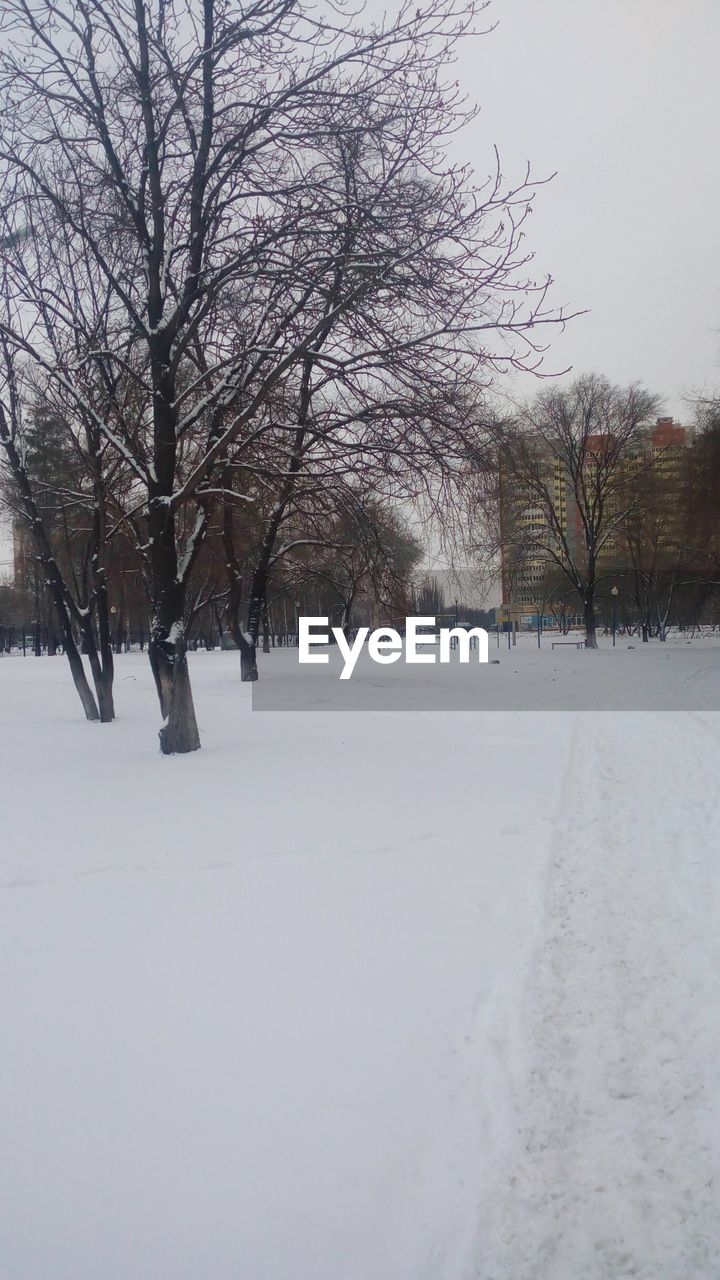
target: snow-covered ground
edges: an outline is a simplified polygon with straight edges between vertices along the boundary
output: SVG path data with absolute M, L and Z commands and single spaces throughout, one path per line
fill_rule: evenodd
M 651 645 L 633 652 L 533 654 L 529 642 L 510 657 L 531 706 L 542 660 L 556 664 L 566 691 L 585 686 L 578 705 L 609 706 L 619 685 L 665 687 L 680 710 L 651 713 L 591 712 L 253 713 L 233 654 L 191 655 L 203 750 L 193 757 L 164 759 L 156 751 L 158 717 L 143 656 L 118 659 L 116 725 L 85 725 L 62 658 L 0 658 L 0 1026 L 0 1275 L 3 1280 L 637 1280 L 716 1280 L 720 1273 L 720 993 L 719 896 L 720 718 L 687 691 L 715 687 L 720 642 L 708 639 L 691 647 Z M 292 654 L 274 653 L 264 661 L 264 679 L 283 683 Z M 402 680 L 405 668 L 392 668 L 381 681 Z
M 547 633 L 539 650 L 534 634 L 520 633 L 516 645 L 507 646 L 508 635 L 490 635 L 487 665 L 479 665 L 476 653 L 470 651 L 468 663 L 460 663 L 454 652 L 448 665 L 439 665 L 437 645 L 427 651 L 435 665 L 406 665 L 399 653 L 396 665 L 378 665 L 364 647 L 348 680 L 339 679 L 345 662 L 337 646 L 313 648 L 312 655 L 327 656 L 327 665 L 299 665 L 296 649 L 271 653 L 270 679 L 259 681 L 252 692 L 255 710 L 401 710 L 405 711 L 612 710 L 720 710 L 720 636 L 707 630 L 693 638 L 674 631 L 666 642 L 644 645 L 637 639 L 619 638 L 615 648 L 608 637 L 601 637 L 598 652 L 586 652 L 576 631 L 565 637 Z

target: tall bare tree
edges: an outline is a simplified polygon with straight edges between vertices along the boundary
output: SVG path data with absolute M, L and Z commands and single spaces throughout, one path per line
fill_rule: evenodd
M 559 319 L 545 308 L 546 284 L 529 279 L 521 229 L 533 191 L 528 179 L 507 190 L 497 167 L 485 185 L 448 160 L 447 139 L 469 118 L 448 71 L 455 47 L 485 5 L 442 0 L 403 5 L 395 18 L 370 25 L 329 5 L 325 13 L 289 0 L 252 0 L 241 12 L 231 0 L 4 0 L 0 21 L 0 163 L 4 189 L 0 254 L 8 287 L 0 327 L 14 353 L 40 366 L 69 404 L 81 407 L 130 470 L 126 515 L 145 557 L 152 609 L 149 654 L 162 711 L 161 748 L 167 754 L 200 746 L 187 665 L 185 635 L 188 587 L 229 463 L 256 472 L 262 440 L 277 427 L 266 407 L 283 381 L 294 381 L 293 412 L 283 426 L 291 458 L 304 448 L 303 405 L 317 371 L 344 370 L 359 383 L 370 364 L 381 373 L 389 352 L 413 352 L 416 363 L 445 361 L 454 378 L 488 380 L 495 370 L 533 357 L 539 326 Z

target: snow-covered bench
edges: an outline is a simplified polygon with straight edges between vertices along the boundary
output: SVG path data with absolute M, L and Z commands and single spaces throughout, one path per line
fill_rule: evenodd
M 585 644 L 584 640 L 577 641 L 575 640 L 561 640 L 557 641 L 553 641 L 551 646 L 553 650 L 558 645 L 571 645 L 579 649 L 584 648 Z

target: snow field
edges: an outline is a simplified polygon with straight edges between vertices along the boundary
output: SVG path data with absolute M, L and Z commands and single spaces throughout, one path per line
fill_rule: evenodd
M 717 1211 L 718 989 L 717 771 L 720 725 L 712 713 L 253 714 L 232 653 L 191 656 L 203 751 L 190 758 L 161 759 L 150 676 L 140 654 L 118 659 L 116 725 L 82 723 L 62 659 L 0 660 L 0 780 L 3 819 L 0 940 L 2 987 L 0 1250 L 3 1280 L 197 1280 L 617 1280 L 713 1280 L 720 1272 Z

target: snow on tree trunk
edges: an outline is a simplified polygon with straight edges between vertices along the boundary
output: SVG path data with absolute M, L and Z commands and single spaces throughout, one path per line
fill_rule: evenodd
M 149 646 L 149 656 L 159 698 L 161 710 L 165 722 L 159 732 L 160 745 L 162 753 L 168 755 L 193 752 L 201 747 L 195 714 L 187 660 L 183 624 L 177 621 L 164 636 L 161 626 L 154 626 Z
M 240 631 L 236 641 L 240 652 L 241 672 L 241 681 L 246 682 L 252 682 L 258 680 L 257 655 L 256 646 L 244 632 Z
M 107 594 L 104 584 L 99 591 L 96 606 L 98 614 L 99 649 L 93 626 L 92 618 L 88 613 L 82 626 L 83 650 L 87 654 L 93 679 L 100 721 L 104 723 L 111 723 L 115 717 L 113 690 L 114 674 L 114 664 L 107 612 Z
M 245 682 L 258 681 L 257 654 L 257 643 L 261 622 L 264 604 L 264 595 L 266 584 L 266 574 L 264 562 L 256 568 L 252 587 L 248 611 L 248 626 L 247 631 L 239 633 L 239 645 L 241 657 L 241 679 Z
M 200 748 L 200 739 L 195 714 L 186 653 L 185 641 L 179 641 L 175 643 L 170 686 L 170 698 L 166 723 L 159 732 L 161 750 L 163 754 L 188 753 Z

